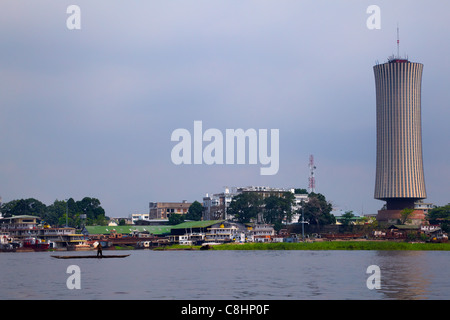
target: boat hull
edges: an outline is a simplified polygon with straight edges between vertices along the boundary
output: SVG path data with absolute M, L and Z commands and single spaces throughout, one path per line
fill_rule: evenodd
M 69 256 L 58 256 L 52 255 L 51 257 L 59 259 L 96 259 L 115 258 L 124 258 L 129 256 L 129 254 L 127 255 L 105 255 L 101 256 L 91 255 L 87 255 L 75 256 L 77 255 Z

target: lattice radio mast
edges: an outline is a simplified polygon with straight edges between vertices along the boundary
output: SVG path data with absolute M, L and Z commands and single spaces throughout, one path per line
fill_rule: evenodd
M 314 174 L 316 167 L 314 164 L 314 159 L 313 155 L 310 155 L 309 160 L 309 167 L 310 171 L 309 182 L 309 192 L 315 192 L 315 178 Z

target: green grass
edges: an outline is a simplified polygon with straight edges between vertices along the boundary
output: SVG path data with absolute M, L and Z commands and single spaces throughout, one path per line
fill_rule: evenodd
M 201 246 L 195 246 L 191 245 L 191 246 L 186 245 L 172 244 L 174 245 L 164 246 L 162 246 L 153 248 L 151 249 L 155 251 L 174 250 L 196 250 L 200 249 Z
M 256 243 L 234 244 L 226 244 L 214 246 L 214 250 L 431 250 L 450 251 L 450 243 L 412 243 L 404 242 L 382 241 L 322 241 L 324 242 L 300 243 Z
M 132 246 L 128 246 L 126 245 L 124 246 L 119 246 L 117 245 L 113 247 L 115 248 L 113 249 L 118 250 L 131 250 L 136 249 Z

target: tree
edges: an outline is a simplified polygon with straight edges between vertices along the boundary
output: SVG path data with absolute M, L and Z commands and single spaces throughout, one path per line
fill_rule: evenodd
M 290 192 L 285 192 L 281 197 L 274 195 L 268 197 L 264 199 L 264 207 L 263 216 L 264 222 L 274 224 L 275 230 L 280 230 L 283 224 L 282 223 L 284 219 L 286 222 L 290 222 L 293 214 L 292 209 L 295 200 L 295 196 Z
M 87 224 L 94 225 L 94 224 L 99 225 L 106 225 L 107 219 L 105 216 L 105 210 L 101 206 L 101 204 L 99 200 L 95 198 L 85 197 L 81 201 L 77 201 L 73 207 L 78 211 L 72 214 L 74 215 L 77 213 L 86 215 Z
M 347 231 L 351 230 L 351 224 L 352 220 L 355 216 L 353 213 L 353 211 L 347 211 L 341 216 L 342 220 L 341 220 L 343 227 L 344 230 Z
M 66 201 L 64 200 L 55 200 L 53 204 L 47 207 L 43 219 L 51 225 L 60 226 L 66 226 L 66 213 L 67 217 L 68 226 L 73 227 L 81 227 L 83 223 L 90 225 L 106 225 L 108 220 L 105 214 L 105 210 L 102 208 L 98 199 L 86 197 L 79 201 L 75 201 L 72 197 Z M 82 215 L 85 215 L 86 219 L 82 218 Z
M 294 193 L 297 194 L 308 194 L 308 193 L 307 189 L 301 188 L 296 188 L 295 190 L 294 188 Z
M 198 201 L 194 201 L 190 206 L 186 215 L 185 219 L 187 220 L 191 220 L 200 221 L 202 218 L 203 209 L 202 205 Z
M 245 192 L 235 196 L 234 196 L 227 211 L 228 214 L 233 215 L 238 222 L 243 223 L 248 223 L 253 219 L 257 219 L 262 210 L 262 206 L 263 202 L 262 197 L 260 194 L 252 192 Z
M 67 206 L 66 201 L 60 200 L 55 200 L 54 203 L 48 206 L 44 216 L 44 220 L 51 225 L 56 226 L 65 226 L 66 222 L 66 216 Z M 70 218 L 69 218 L 67 218 L 69 227 L 72 223 L 72 222 Z M 71 215 L 69 213 L 68 217 Z
M 5 203 L 0 207 L 3 217 L 8 217 L 20 215 L 30 215 L 37 216 L 47 223 L 54 226 L 66 226 L 66 213 L 67 217 L 68 225 L 72 227 L 80 227 L 83 220 L 81 217 L 82 214 L 86 214 L 88 224 L 106 225 L 108 219 L 105 215 L 104 209 L 102 208 L 98 199 L 86 197 L 79 201 L 75 201 L 71 198 L 66 201 L 64 200 L 55 200 L 53 204 L 47 206 L 38 200 L 33 198 L 17 200 L 13 200 L 7 203 Z
M 400 224 L 405 224 L 411 216 L 414 210 L 415 209 L 409 208 L 404 208 L 406 209 L 401 210 L 400 214 L 401 216 L 400 220 Z
M 184 216 L 182 214 L 178 214 L 174 213 L 169 215 L 169 225 L 176 225 L 184 222 Z
M 310 222 L 311 224 L 315 224 L 318 232 L 320 232 L 320 225 L 330 224 L 335 223 L 335 217 L 330 213 L 332 209 L 332 205 L 326 200 L 325 196 L 319 193 L 313 193 L 313 192 L 309 194 L 309 198 L 308 202 L 304 204 L 303 208 L 305 217 L 305 220 Z
M 45 215 L 46 205 L 39 201 L 33 198 L 29 198 L 27 199 L 13 200 L 9 202 L 1 205 L 1 211 L 4 218 L 9 217 L 21 215 L 28 215 L 37 216 L 42 218 Z
M 345 227 L 346 226 L 350 225 L 352 218 L 356 217 L 355 216 L 353 213 L 353 211 L 346 211 L 342 216 L 342 223 Z
M 440 224 L 441 227 L 444 232 L 450 232 L 450 203 L 446 205 L 434 208 L 430 210 L 427 216 L 427 218 L 431 224 Z

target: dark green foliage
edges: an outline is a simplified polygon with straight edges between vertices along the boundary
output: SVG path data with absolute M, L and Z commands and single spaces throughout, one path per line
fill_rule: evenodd
M 431 224 L 439 224 L 444 232 L 450 232 L 450 204 L 446 204 L 448 205 L 437 207 L 429 211 L 427 218 Z
M 33 198 L 17 200 L 13 200 L 7 203 L 2 204 L 0 210 L 4 217 L 8 217 L 22 215 L 27 215 L 38 216 L 45 222 L 52 226 L 59 227 L 66 225 L 66 214 L 67 216 L 68 226 L 80 228 L 83 225 L 106 225 L 108 219 L 105 215 L 105 210 L 102 208 L 99 200 L 95 198 L 85 197 L 80 201 L 76 201 L 71 198 L 66 201 L 64 200 L 55 200 L 53 204 L 47 206 L 38 200 Z
M 201 204 L 197 201 L 194 201 L 190 206 L 186 215 L 185 219 L 188 220 L 200 221 L 202 217 L 203 208 Z
M 319 193 L 310 193 L 308 202 L 304 204 L 304 209 L 305 220 L 310 222 L 311 224 L 316 225 L 318 233 L 320 230 L 320 226 L 328 224 L 335 224 L 335 217 L 331 214 L 332 208 L 331 203 L 326 200 L 325 196 Z
M 169 225 L 176 225 L 184 222 L 184 216 L 182 214 L 178 214 L 172 213 L 174 214 L 170 214 L 168 220 Z

